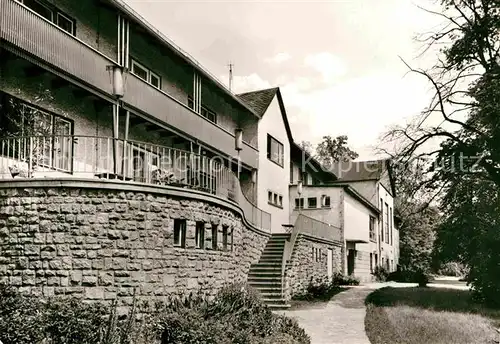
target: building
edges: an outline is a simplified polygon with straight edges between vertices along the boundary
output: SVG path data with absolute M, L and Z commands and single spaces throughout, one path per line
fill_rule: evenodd
M 305 289 L 311 278 L 327 279 L 342 263 L 340 230 L 331 232 L 326 224 L 303 216 L 296 219 L 294 232 L 290 232 L 289 184 L 293 178 L 289 171 L 291 157 L 297 152 L 286 117 L 285 107 L 279 89 L 261 91 L 257 94 L 234 95 L 206 70 L 120 0 L 85 1 L 57 0 L 0 0 L 0 258 L 0 284 L 5 282 L 36 295 L 72 295 L 91 300 L 119 300 L 123 306 L 131 304 L 133 295 L 145 300 L 163 298 L 173 293 L 184 295 L 197 290 L 213 294 L 226 283 L 245 280 L 273 287 L 260 289 L 270 304 L 284 305 L 292 294 Z M 319 173 L 325 181 L 337 179 L 332 173 Z

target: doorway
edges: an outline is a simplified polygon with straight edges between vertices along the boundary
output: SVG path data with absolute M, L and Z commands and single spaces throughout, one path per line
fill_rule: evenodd
M 354 273 L 355 263 L 355 256 L 356 252 L 354 249 L 350 249 L 348 250 L 347 263 L 347 271 L 348 275 L 352 275 Z

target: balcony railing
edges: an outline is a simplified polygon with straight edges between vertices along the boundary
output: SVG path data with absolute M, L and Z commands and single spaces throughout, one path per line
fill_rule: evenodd
M 318 220 L 301 214 L 297 218 L 294 226 L 294 230 L 296 230 L 300 233 L 308 234 L 318 238 L 321 238 L 333 241 L 341 241 L 341 230 L 340 228 Z
M 103 137 L 62 135 L 60 136 L 37 136 L 6 138 L 0 140 L 0 175 L 2 179 L 43 177 L 66 178 L 102 178 L 157 185 L 165 185 L 202 191 L 237 203 L 243 211 L 246 221 L 263 230 L 270 231 L 271 215 L 261 210 L 247 200 L 242 191 L 237 177 L 223 162 L 222 158 L 211 158 L 193 153 L 148 143 Z
M 109 73 L 106 67 L 115 64 L 113 61 L 70 34 L 16 1 L 12 0 L 0 0 L 0 38 L 37 57 L 79 79 L 107 93 L 112 95 L 112 86 Z
M 125 93 L 123 101 L 133 107 L 149 114 L 169 125 L 218 149 L 230 156 L 236 155 L 235 146 L 235 138 L 234 133 L 230 133 L 195 113 L 185 105 L 179 102 L 162 91 L 155 88 L 132 74 L 128 74 L 125 79 Z M 245 143 L 241 155 L 241 161 L 253 167 L 257 167 L 258 157 L 258 150 Z

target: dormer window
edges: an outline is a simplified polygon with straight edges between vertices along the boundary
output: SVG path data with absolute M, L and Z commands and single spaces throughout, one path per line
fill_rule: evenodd
M 160 76 L 159 76 L 135 60 L 131 60 L 131 69 L 132 73 L 146 82 L 150 84 L 154 87 L 160 89 L 161 89 L 161 80 Z

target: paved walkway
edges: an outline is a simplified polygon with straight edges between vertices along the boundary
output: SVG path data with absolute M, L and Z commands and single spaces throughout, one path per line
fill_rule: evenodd
M 371 344 L 365 332 L 364 320 L 366 313 L 364 302 L 367 295 L 376 289 L 386 287 L 390 287 L 401 288 L 418 286 L 414 283 L 378 282 L 374 282 L 357 287 L 353 287 L 348 290 L 335 295 L 329 302 L 317 303 L 305 303 L 304 306 L 294 310 L 283 311 L 282 313 L 288 316 L 295 318 L 311 337 L 311 344 Z M 456 278 L 441 278 L 428 285 L 431 287 L 443 288 L 466 289 L 470 288 L 464 284 L 451 285 L 445 282 L 458 282 Z
M 370 344 L 369 340 L 365 333 L 364 326 L 364 320 L 366 312 L 364 302 L 366 296 L 374 289 L 360 287 L 356 287 L 340 293 L 327 303 L 309 304 L 305 307 L 294 310 L 284 311 L 283 314 L 295 318 L 299 323 L 311 337 L 311 344 Z

